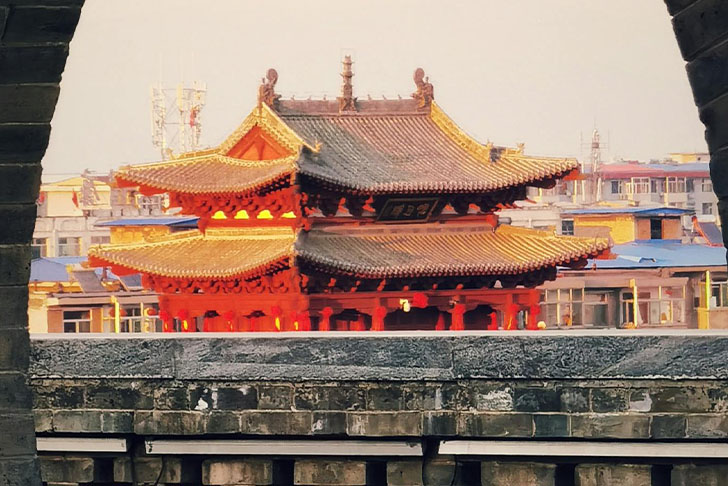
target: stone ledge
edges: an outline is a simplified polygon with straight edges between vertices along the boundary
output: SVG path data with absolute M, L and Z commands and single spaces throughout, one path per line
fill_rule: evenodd
M 357 333 L 334 333 L 283 335 L 250 335 L 230 334 L 203 336 L 146 335 L 129 337 L 95 336 L 36 335 L 32 337 L 30 371 L 32 378 L 161 378 L 182 380 L 257 381 L 428 381 L 468 379 L 554 379 L 705 380 L 728 379 L 728 332 L 683 331 L 677 332 L 658 331 L 558 332 L 426 333 L 379 333 L 372 335 Z

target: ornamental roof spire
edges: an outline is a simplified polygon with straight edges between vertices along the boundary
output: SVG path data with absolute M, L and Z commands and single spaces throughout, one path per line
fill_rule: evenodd
M 341 95 L 338 99 L 339 103 L 339 112 L 352 111 L 356 111 L 356 98 L 353 97 L 353 89 L 352 80 L 353 76 L 352 67 L 353 62 L 350 55 L 346 55 L 342 61 L 343 69 L 341 74 L 342 78 L 342 86 Z
M 278 74 L 276 70 L 272 68 L 269 68 L 266 74 L 266 78 L 263 78 L 259 87 L 258 96 L 258 104 L 264 103 L 273 108 L 275 102 L 281 97 L 275 93 L 275 85 L 278 79 Z
M 434 99 L 434 87 L 429 81 L 429 77 L 425 77 L 424 69 L 420 68 L 417 68 L 414 73 L 413 79 L 418 90 L 411 95 L 417 102 L 419 108 L 425 108 L 429 109 L 431 104 Z

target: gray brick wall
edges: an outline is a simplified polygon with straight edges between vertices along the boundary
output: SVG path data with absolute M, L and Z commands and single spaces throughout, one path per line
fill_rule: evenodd
M 68 45 L 74 33 L 83 1 L 73 0 L 25 1 L 0 1 L 0 219 L 2 223 L 0 234 L 0 321 L 0 431 L 0 486 L 35 486 L 40 484 L 36 456 L 33 420 L 29 390 L 26 383 L 29 348 L 27 325 L 27 288 L 30 255 L 29 244 L 34 225 L 41 170 L 40 163 L 47 146 L 51 120 L 59 93 L 59 83 L 68 52 Z

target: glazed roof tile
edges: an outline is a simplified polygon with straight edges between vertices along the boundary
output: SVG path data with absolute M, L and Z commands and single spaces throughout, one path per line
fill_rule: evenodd
M 277 113 L 264 104 L 253 111 L 236 131 L 215 151 L 208 151 L 157 164 L 131 166 L 120 169 L 116 178 L 124 183 L 142 185 L 160 190 L 193 193 L 242 193 L 251 192 L 276 180 L 297 173 L 341 190 L 372 194 L 386 194 L 420 192 L 455 193 L 489 192 L 510 187 L 535 183 L 541 180 L 562 177 L 579 166 L 575 159 L 524 156 L 521 149 L 508 149 L 481 144 L 468 136 L 434 104 L 426 111 L 417 111 L 411 100 L 381 100 L 369 103 L 361 102 L 361 111 L 340 113 L 334 111 L 332 102 L 314 101 L 286 102 Z M 281 159 L 263 161 L 246 161 L 226 156 L 231 147 L 257 124 L 294 154 Z
M 314 230 L 295 234 L 293 230 L 251 229 L 209 229 L 204 235 L 196 231 L 187 232 L 152 243 L 118 246 L 93 247 L 88 254 L 96 265 L 116 265 L 141 272 L 172 277 L 207 278 L 254 277 L 272 264 L 287 259 L 310 265 L 329 273 L 367 278 L 386 278 L 466 275 L 493 276 L 524 273 L 546 267 L 561 265 L 590 256 L 595 256 L 608 248 L 608 240 L 595 238 L 561 237 L 547 232 L 501 226 L 496 229 L 439 228 L 435 231 L 404 229 L 400 232 L 382 229 L 345 231 Z

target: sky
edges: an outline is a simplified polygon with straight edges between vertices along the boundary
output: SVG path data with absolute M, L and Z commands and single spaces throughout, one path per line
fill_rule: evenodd
M 671 152 L 708 150 L 663 0 L 376 0 L 343 2 L 339 0 L 230 0 L 200 1 L 178 0 L 86 0 L 61 83 L 61 93 L 53 121 L 50 144 L 43 162 L 45 175 L 78 173 L 86 169 L 102 173 L 123 165 L 160 160 L 159 150 L 152 145 L 150 87 L 160 82 L 169 87 L 198 80 L 207 84 L 207 101 L 202 113 L 202 146 L 217 146 L 243 119 L 256 104 L 257 88 L 267 69 L 273 67 L 280 73 L 276 90 L 286 97 L 337 96 L 340 88 L 341 57 L 351 53 L 354 61 L 354 92 L 359 98 L 409 96 L 415 89 L 411 74 L 421 66 L 434 86 L 436 102 L 467 132 L 480 141 L 510 146 L 523 141 L 528 154 L 579 157 L 588 153 L 584 148 L 595 126 L 601 131 L 607 159 L 661 159 Z

